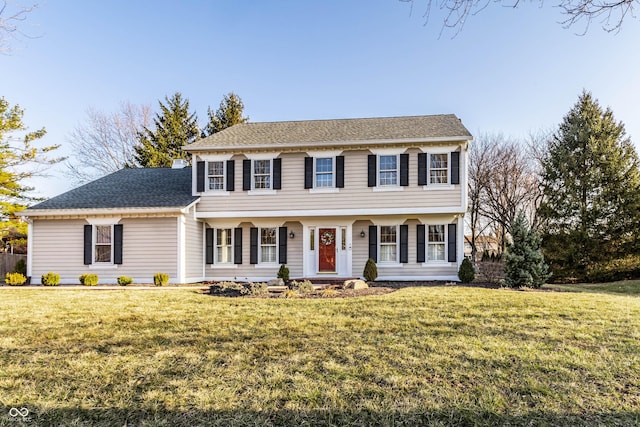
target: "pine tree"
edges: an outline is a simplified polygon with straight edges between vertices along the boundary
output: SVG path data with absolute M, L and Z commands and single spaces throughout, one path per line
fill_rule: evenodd
M 134 148 L 135 152 L 134 157 L 137 164 L 142 167 L 171 167 L 173 159 L 181 159 L 190 160 L 190 156 L 182 150 L 182 147 L 195 141 L 199 135 L 196 114 L 189 111 L 189 99 L 183 99 L 181 93 L 177 92 L 171 98 L 165 97 L 166 104 L 159 100 L 159 104 L 161 112 L 156 114 L 153 131 L 146 127 L 138 135 L 139 144 Z
M 565 117 L 549 143 L 547 155 L 542 161 L 543 171 L 544 199 L 539 211 L 544 228 L 544 249 L 555 270 L 561 271 L 563 275 L 573 275 L 584 278 L 588 268 L 594 263 L 612 260 L 638 250 L 638 234 L 640 230 L 640 173 L 638 157 L 629 138 L 625 136 L 624 124 L 616 122 L 610 109 L 603 110 L 589 92 L 583 92 L 578 101 Z
M 209 121 L 203 131 L 201 136 L 204 137 L 214 134 L 234 125 L 247 122 L 249 118 L 243 116 L 244 105 L 239 96 L 232 92 L 228 93 L 230 94 L 225 95 L 219 106 L 219 108 L 214 113 L 209 106 L 208 113 Z
M 505 262 L 504 266 L 505 278 L 505 284 L 510 287 L 515 288 L 525 287 L 538 288 L 542 286 L 550 276 L 547 264 L 545 263 L 543 255 L 540 249 L 541 242 L 540 238 L 535 230 L 530 229 L 524 213 L 520 212 L 516 217 L 512 227 L 512 243 L 508 245 L 507 251 L 505 255 Z

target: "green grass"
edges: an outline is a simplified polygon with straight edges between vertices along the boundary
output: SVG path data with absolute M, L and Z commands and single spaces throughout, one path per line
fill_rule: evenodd
M 640 296 L 640 280 L 624 280 L 626 281 L 621 281 L 606 283 L 569 284 L 550 284 L 544 285 L 544 289 L 549 289 L 568 292 L 581 292 L 604 293 Z
M 227 299 L 202 295 L 189 290 L 131 290 L 0 289 L 0 426 L 22 424 L 6 415 L 12 407 L 27 407 L 31 425 L 175 426 L 214 425 L 346 425 L 357 426 L 380 425 L 410 426 L 419 425 L 634 425 L 640 423 L 640 298 L 589 293 L 527 292 L 457 287 L 405 288 L 383 296 L 345 299 Z

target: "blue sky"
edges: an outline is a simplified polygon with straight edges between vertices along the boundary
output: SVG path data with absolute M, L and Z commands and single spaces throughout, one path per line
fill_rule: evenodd
M 434 11 L 427 26 L 423 16 L 426 1 L 416 0 L 411 15 L 409 5 L 396 0 L 250 1 L 81 1 L 48 0 L 29 16 L 22 30 L 35 37 L 14 42 L 12 55 L 0 55 L 0 96 L 26 109 L 25 122 L 33 129 L 46 126 L 48 133 L 42 144 L 62 144 L 63 155 L 71 155 L 67 140 L 72 129 L 86 118 L 87 107 L 107 112 L 116 111 L 121 101 L 157 106 L 157 101 L 180 90 L 204 125 L 208 105 L 216 109 L 223 95 L 233 90 L 242 98 L 251 121 L 269 121 L 455 113 L 472 133 L 499 132 L 516 137 L 556 126 L 576 101 L 582 89 L 590 90 L 603 106 L 611 107 L 617 120 L 623 121 L 637 148 L 640 140 L 640 55 L 636 54 L 640 35 L 640 21 L 628 19 L 619 33 L 607 33 L 596 23 L 581 37 L 582 27 L 562 28 L 562 13 L 550 3 L 524 3 L 515 9 L 493 4 L 468 20 L 459 35 L 446 31 L 439 37 L 443 15 Z M 35 181 L 37 195 L 48 197 L 70 189 L 61 164 L 51 170 L 49 179 Z

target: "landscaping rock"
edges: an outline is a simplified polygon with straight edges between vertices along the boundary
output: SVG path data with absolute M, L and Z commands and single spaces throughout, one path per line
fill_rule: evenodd
M 276 279 L 272 279 L 268 281 L 267 286 L 271 287 L 272 286 L 284 286 L 284 282 L 282 278 L 278 278 Z
M 343 287 L 345 289 L 352 289 L 354 290 L 365 289 L 369 288 L 368 284 L 365 281 L 361 280 L 348 280 L 344 282 Z

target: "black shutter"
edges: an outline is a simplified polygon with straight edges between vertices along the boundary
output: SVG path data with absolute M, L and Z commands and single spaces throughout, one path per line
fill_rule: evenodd
M 205 167 L 206 165 L 204 161 L 198 161 L 196 165 L 197 171 L 197 187 L 196 191 L 199 192 L 204 192 L 205 190 Z
M 418 153 L 418 185 L 428 185 L 427 172 L 427 159 L 428 153 Z
M 226 164 L 227 169 L 226 170 L 226 191 L 234 191 L 235 187 L 235 161 L 233 160 L 228 160 Z
M 313 161 L 314 161 L 313 157 L 305 157 L 304 166 L 304 188 L 307 189 L 313 188 Z
M 279 250 L 278 260 L 279 264 L 287 264 L 287 240 L 288 238 L 287 227 L 279 227 L 279 240 L 278 244 Z
M 344 188 L 344 156 L 336 156 L 336 188 Z
M 246 191 L 251 190 L 251 163 L 252 163 L 250 159 L 247 159 L 243 160 L 243 190 Z
M 408 225 L 400 225 L 400 263 L 408 263 Z
M 123 264 L 123 224 L 115 224 L 114 227 L 114 264 Z
M 409 186 L 409 154 L 405 153 L 400 155 L 400 186 Z
M 206 236 L 206 257 L 205 255 L 206 260 L 206 264 L 214 264 L 214 228 L 206 228 L 205 234 Z
M 273 160 L 273 189 L 276 190 L 280 190 L 281 188 L 281 160 L 283 159 L 277 158 Z
M 375 187 L 377 179 L 376 178 L 376 170 L 377 156 L 373 154 L 369 154 L 371 155 L 368 155 L 368 187 Z
M 452 152 L 451 155 L 451 168 L 450 170 L 451 178 L 450 180 L 451 184 L 458 184 L 460 183 L 459 178 L 459 170 L 460 152 Z
M 425 224 L 418 224 L 417 227 L 417 263 L 421 263 L 425 262 L 426 244 L 425 246 Z
M 92 225 L 86 224 L 84 227 L 84 265 L 88 265 L 92 264 Z
M 235 228 L 234 231 L 234 264 L 242 264 L 242 228 Z
M 369 226 L 369 258 L 370 258 L 375 262 L 377 262 L 377 226 L 373 225 Z
M 457 262 L 457 249 L 456 245 L 457 235 L 457 224 L 448 224 L 448 262 Z
M 250 232 L 250 264 L 258 264 L 258 228 L 254 227 L 251 227 Z

